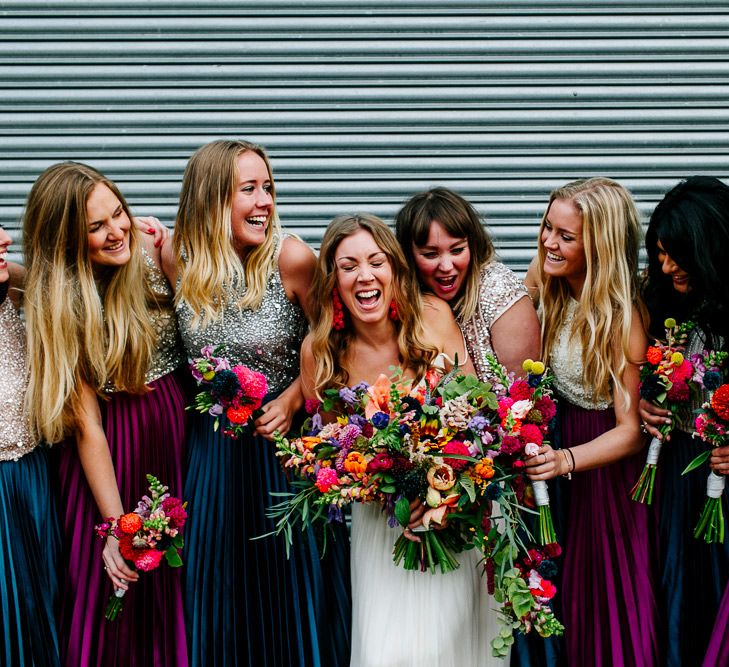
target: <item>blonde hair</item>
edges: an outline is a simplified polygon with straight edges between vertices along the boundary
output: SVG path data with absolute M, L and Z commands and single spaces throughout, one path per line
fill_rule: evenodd
M 136 393 L 145 392 L 145 376 L 157 339 L 149 317 L 143 258 L 133 223 L 129 231 L 130 261 L 125 265 L 99 273 L 98 288 L 88 250 L 87 199 L 98 184 L 107 186 L 119 200 L 127 216 L 132 217 L 127 204 L 115 184 L 91 167 L 76 162 L 65 162 L 52 166 L 40 175 L 29 193 L 24 216 L 23 242 L 27 272 L 24 302 L 28 334 L 29 381 L 26 402 L 34 436 L 49 443 L 57 443 L 76 429 L 81 382 L 89 383 L 99 394 L 109 382 L 118 390 Z
M 244 292 L 237 302 L 240 309 L 256 309 L 261 305 L 268 281 L 277 268 L 276 250 L 280 237 L 280 226 L 275 207 L 275 187 L 269 160 L 263 147 L 245 141 L 231 140 L 220 140 L 209 143 L 197 150 L 189 160 L 184 174 L 174 237 L 174 247 L 178 260 L 179 283 L 175 302 L 185 301 L 193 312 L 193 326 L 205 325 L 221 318 L 227 302 L 229 291 Z M 262 157 L 268 171 L 274 203 L 264 242 L 247 253 L 242 262 L 233 245 L 231 222 L 233 196 L 239 181 L 237 159 L 248 150 Z
M 582 234 L 586 264 L 586 273 L 571 334 L 578 337 L 582 345 L 583 384 L 595 400 L 610 400 L 615 386 L 629 405 L 631 399 L 622 380 L 629 360 L 629 342 L 634 305 L 643 314 L 643 307 L 639 297 L 638 272 L 638 255 L 642 240 L 642 232 L 639 215 L 631 195 L 622 185 L 608 178 L 591 178 L 568 183 L 552 192 L 539 230 L 538 270 L 542 311 L 542 350 L 547 360 L 554 347 L 559 329 L 566 316 L 571 296 L 567 280 L 547 276 L 543 270 L 546 254 L 541 238 L 553 200 L 558 199 L 571 201 L 582 216 Z
M 424 337 L 421 296 L 401 249 L 393 233 L 381 219 L 369 214 L 337 216 L 329 225 L 323 237 L 316 269 L 310 292 L 311 310 L 311 329 L 312 351 L 316 366 L 314 381 L 314 389 L 318 396 L 326 388 L 347 386 L 349 377 L 346 367 L 347 354 L 354 335 L 349 324 L 349 317 L 345 307 L 345 327 L 338 331 L 333 328 L 334 312 L 332 295 L 336 282 L 335 253 L 341 241 L 362 229 L 371 234 L 377 245 L 387 257 L 392 271 L 393 298 L 397 307 L 398 319 L 395 323 L 399 353 L 403 368 L 412 370 L 417 380 L 424 375 L 437 353 L 436 348 L 426 343 Z
M 493 243 L 476 209 L 458 193 L 443 187 L 435 187 L 410 197 L 395 216 L 395 228 L 396 236 L 413 271 L 417 273 L 413 246 L 422 247 L 426 245 L 432 222 L 437 221 L 450 236 L 467 239 L 471 260 L 466 273 L 463 286 L 451 306 L 459 322 L 467 322 L 473 317 L 478 307 L 481 285 L 481 270 L 496 257 Z

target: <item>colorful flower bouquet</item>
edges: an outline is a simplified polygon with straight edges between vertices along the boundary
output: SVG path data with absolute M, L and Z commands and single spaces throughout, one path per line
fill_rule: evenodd
M 528 531 L 523 516 L 524 488 L 522 450 L 526 443 L 517 445 L 517 434 L 503 446 L 504 429 L 500 426 L 499 403 L 491 386 L 472 376 L 458 376 L 454 371 L 442 377 L 430 372 L 424 381 L 411 390 L 401 378 L 381 376 L 372 387 L 365 384 L 325 392 L 323 404 L 306 406 L 312 415 L 304 425 L 305 435 L 296 439 L 277 438 L 277 452 L 286 470 L 294 473 L 294 493 L 279 493 L 284 500 L 270 509 L 269 515 L 276 520 L 276 532 L 292 542 L 294 525 L 341 520 L 343 507 L 353 502 L 378 502 L 384 506 L 390 525 L 409 526 L 412 501 L 419 500 L 426 508 L 417 542 L 400 535 L 393 548 L 393 561 L 406 569 L 445 573 L 459 566 L 454 554 L 477 547 L 484 555 L 490 590 L 502 605 L 503 631 L 492 643 L 495 654 L 508 653 L 514 627 L 525 631 L 534 628 L 545 637 L 563 631 L 548 605 L 554 588 L 536 569 L 518 565 L 518 554 L 528 555 Z M 323 424 L 321 413 L 340 414 L 335 422 Z M 492 512 L 492 503 L 498 504 L 499 513 Z
M 722 384 L 722 367 L 726 364 L 727 352 L 704 351 L 701 355 L 696 355 L 695 364 L 697 368 L 695 379 L 706 391 L 710 392 L 710 399 L 696 412 L 694 436 L 715 447 L 729 446 L 729 384 Z M 711 471 L 707 479 L 707 497 L 699 520 L 694 531 L 694 537 L 699 539 L 703 538 L 706 543 L 723 543 L 725 530 L 722 502 L 721 502 L 726 483 L 726 476 Z M 683 472 L 683 475 L 697 468 L 709 459 L 713 450 L 709 449 L 696 457 Z
M 215 346 L 209 345 L 202 348 L 201 356 L 190 361 L 189 366 L 194 378 L 203 389 L 195 398 L 195 409 L 202 413 L 206 412 L 215 418 L 214 429 L 218 429 L 221 415 L 225 415 L 230 426 L 224 429 L 225 436 L 240 438 L 250 424 L 257 416 L 263 399 L 268 392 L 267 382 L 265 376 L 240 364 L 232 367 L 227 358 L 220 356 L 224 351 L 224 345 Z
M 498 401 L 498 415 L 501 420 L 499 427 L 500 444 L 499 451 L 501 455 L 523 456 L 530 457 L 536 455 L 540 447 L 548 442 L 546 438 L 549 432 L 549 426 L 556 413 L 556 406 L 552 398 L 550 385 L 552 377 L 548 375 L 543 362 L 527 359 L 523 364 L 523 369 L 527 374 L 527 380 L 514 380 L 508 376 L 505 369 L 492 356 L 487 359 L 492 376 L 498 379 L 497 390 L 500 395 Z M 540 545 L 545 546 L 556 542 L 547 484 L 543 481 L 531 482 L 535 502 L 539 513 L 537 528 L 538 541 Z M 522 461 L 518 459 L 511 464 L 518 469 L 523 467 Z
M 168 487 L 164 486 L 154 476 L 147 474 L 150 494 L 143 497 L 134 511 L 123 515 L 117 519 L 109 518 L 94 528 L 99 538 L 115 537 L 119 542 L 119 549 L 122 557 L 138 570 L 146 572 L 156 569 L 161 563 L 163 556 L 170 567 L 182 567 L 180 553 L 184 544 L 181 532 L 187 518 L 186 503 L 167 493 Z M 110 621 L 114 621 L 123 609 L 122 599 L 125 593 L 123 589 L 116 589 L 110 598 L 105 613 L 105 618 Z
M 666 344 L 657 341 L 646 351 L 646 363 L 640 367 L 640 397 L 656 405 L 671 412 L 674 420 L 689 409 L 693 384 L 691 380 L 694 374 L 693 364 L 683 354 L 689 333 L 696 325 L 691 321 L 678 326 L 674 319 L 670 318 L 665 320 Z M 663 441 L 655 436 L 650 443 L 646 463 L 638 480 L 631 491 L 631 499 L 641 503 L 652 504 L 656 471 Z M 664 439 L 672 429 L 674 424 L 661 424 L 659 430 Z

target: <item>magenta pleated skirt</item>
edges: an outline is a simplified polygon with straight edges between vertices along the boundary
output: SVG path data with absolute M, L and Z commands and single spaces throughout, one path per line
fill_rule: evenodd
M 648 507 L 630 500 L 630 491 L 641 472 L 646 455 L 641 454 L 598 469 L 574 474 L 570 486 L 570 496 L 565 535 L 561 537 L 564 548 L 564 567 L 561 592 L 567 661 L 570 666 L 612 667 L 651 666 L 661 663 L 657 625 L 655 529 Z M 614 410 L 585 410 L 561 400 L 560 413 L 562 447 L 575 446 L 589 441 L 615 426 Z
M 57 447 L 56 459 L 61 505 L 59 514 L 63 533 L 64 565 L 60 579 L 61 607 L 58 630 L 62 664 L 68 667 L 112 666 L 137 667 L 182 667 L 188 664 L 180 570 L 167 567 L 164 563 L 156 570 L 142 574 L 125 595 L 123 614 L 114 622 L 105 621 L 104 610 L 113 588 L 103 569 L 102 554 L 104 542 L 94 534 L 93 527 L 101 519 L 80 464 L 74 440 Z M 112 394 L 109 401 L 101 401 L 100 406 L 124 509 L 131 512 L 148 489 L 146 473 L 152 474 L 169 487 L 171 494 L 182 495 L 185 433 L 185 395 L 177 374 L 171 373 L 150 384 L 152 390 L 144 395 Z

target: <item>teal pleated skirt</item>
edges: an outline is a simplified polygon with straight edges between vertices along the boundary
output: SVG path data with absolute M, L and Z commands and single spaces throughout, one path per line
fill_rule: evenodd
M 188 445 L 189 464 L 184 496 L 188 503 L 189 518 L 185 528 L 184 589 L 190 664 L 194 667 L 233 667 L 252 664 L 258 667 L 344 667 L 349 664 L 351 603 L 349 576 L 349 542 L 343 524 L 334 539 L 329 538 L 324 559 L 313 531 L 299 532 L 288 559 L 283 538 L 254 539 L 273 531 L 273 522 L 264 515 L 267 508 L 276 501 L 269 492 L 288 490 L 288 484 L 274 452 L 274 444 L 260 437 L 247 436 L 236 441 L 213 429 L 213 420 L 207 414 L 193 417 Z
M 60 547 L 60 533 L 50 481 L 47 451 L 39 447 L 17 461 L 0 461 L 0 665 L 16 665 L 26 667 L 55 666 L 59 664 L 59 651 L 55 620 L 55 608 L 58 595 L 57 560 Z

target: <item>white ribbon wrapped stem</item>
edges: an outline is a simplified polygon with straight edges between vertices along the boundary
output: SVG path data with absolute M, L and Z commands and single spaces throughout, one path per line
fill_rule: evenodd
M 707 496 L 710 498 L 720 498 L 724 491 L 726 483 L 726 477 L 723 475 L 718 475 L 712 471 L 708 476 L 707 481 Z
M 535 481 L 532 483 L 534 494 L 535 502 L 538 507 L 548 506 L 550 504 L 547 483 L 544 481 Z
M 647 458 L 646 463 L 653 466 L 657 465 L 662 445 L 662 441 L 655 437 L 651 441 L 649 446 Z

